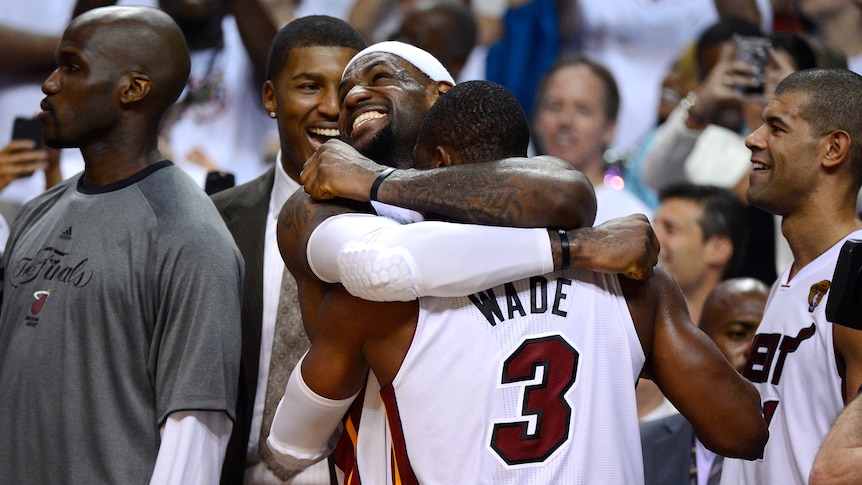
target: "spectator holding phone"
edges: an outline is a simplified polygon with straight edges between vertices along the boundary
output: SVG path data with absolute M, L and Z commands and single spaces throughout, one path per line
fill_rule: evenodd
M 658 192 L 673 183 L 686 181 L 720 186 L 733 190 L 743 201 L 748 184 L 750 151 L 744 146 L 744 138 L 752 128 L 759 125 L 762 110 L 778 82 L 794 71 L 818 66 L 818 58 L 809 38 L 797 33 L 777 33 L 767 38 L 761 35 L 755 26 L 739 20 L 730 20 L 717 23 L 701 35 L 697 47 L 699 86 L 683 100 L 656 132 L 654 143 L 645 156 L 641 174 L 645 184 Z M 749 207 L 749 216 L 756 231 L 751 238 L 741 275 L 755 277 L 771 285 L 779 269 L 787 265 L 792 258 L 785 242 L 776 228 L 776 219 L 760 209 Z
M 4 189 L 13 181 L 19 178 L 29 176 L 40 170 L 45 170 L 47 175 L 50 170 L 49 158 L 57 158 L 49 156 L 48 149 L 40 148 L 35 141 L 28 139 L 13 139 L 0 150 L 0 190 Z M 48 182 L 46 178 L 46 186 Z
M 36 140 L 25 138 L 18 138 L 14 138 L 0 150 L 0 192 L 15 180 L 29 176 L 43 169 L 45 174 L 46 189 L 61 181 L 62 177 L 60 172 L 59 159 L 59 150 L 41 147 Z M 8 222 L 17 212 L 17 205 L 7 209 L 8 203 L 0 202 L 0 255 L 1 257 L 9 234 Z

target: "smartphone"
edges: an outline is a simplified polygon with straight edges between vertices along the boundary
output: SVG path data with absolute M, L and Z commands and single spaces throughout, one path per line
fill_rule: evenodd
M 752 87 L 746 86 L 737 87 L 739 91 L 744 94 L 762 94 L 764 90 L 766 64 L 768 60 L 768 55 L 767 48 L 771 46 L 771 42 L 768 38 L 756 36 L 737 36 L 735 44 L 735 58 L 743 61 L 752 66 L 757 85 Z
M 862 277 L 862 240 L 849 239 L 842 246 L 836 265 L 828 294 L 826 309 L 826 318 L 830 322 L 856 329 L 862 329 Z
M 34 141 L 36 148 L 40 148 L 44 145 L 43 128 L 42 123 L 35 119 L 20 117 L 15 117 L 13 125 L 13 130 L 11 139 L 29 139 Z
M 235 186 L 235 177 L 233 173 L 221 171 L 210 171 L 207 175 L 205 183 L 205 190 L 206 194 L 211 195 L 231 187 Z

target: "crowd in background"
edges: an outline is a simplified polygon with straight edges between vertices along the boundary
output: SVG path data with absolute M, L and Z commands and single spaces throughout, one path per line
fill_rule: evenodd
M 736 35 L 770 37 L 776 56 L 770 58 L 772 85 L 789 71 L 817 66 L 846 66 L 852 70 L 862 69 L 862 35 L 856 35 L 861 17 L 855 2 L 748 0 L 614 3 L 540 0 L 455 2 L 326 0 L 320 1 L 235 0 L 192 9 L 176 7 L 171 15 L 186 28 L 194 65 L 186 91 L 162 123 L 162 150 L 204 187 L 209 181 L 213 189 L 249 181 L 270 167 L 278 148 L 276 125 L 260 109 L 258 100 L 269 36 L 263 16 L 278 26 L 305 15 L 328 14 L 349 21 L 369 43 L 392 38 L 423 47 L 440 59 L 457 80 L 486 79 L 498 82 L 515 92 L 533 123 L 533 150 L 561 156 L 563 148 L 548 145 L 553 130 L 545 120 L 551 108 L 565 131 L 584 134 L 567 141 L 567 150 L 588 152 L 605 177 L 590 176 L 596 188 L 605 185 L 636 195 L 644 205 L 632 205 L 650 216 L 657 204 L 657 192 L 670 183 L 684 181 L 722 186 L 743 195 L 749 155 L 741 140 L 759 120 L 759 111 L 770 93 L 742 98 L 720 83 L 729 58 L 719 58 L 719 49 Z M 0 80 L 0 132 L 3 140 L 0 212 L 9 223 L 22 203 L 82 169 L 81 157 L 72 149 L 55 154 L 10 141 L 15 117 L 33 117 L 41 96 L 40 85 L 53 65 L 53 49 L 72 13 L 109 2 L 41 0 L 37 7 L 9 2 L 0 17 L 4 55 Z M 546 87 L 540 82 L 557 61 L 575 54 L 594 62 L 603 73 L 606 99 L 600 133 L 577 125 L 583 117 L 541 99 Z M 694 93 L 700 95 L 697 125 L 683 119 Z M 778 236 L 771 248 L 780 269 L 789 258 Z M 160 2 L 121 0 L 117 4 L 159 6 Z M 576 152 L 562 156 L 583 171 Z M 754 268 L 766 281 L 773 268 Z M 184 2 L 164 1 L 161 5 L 168 10 Z M 761 236 L 752 243 L 765 245 Z
M 486 79 L 503 85 L 515 95 L 531 124 L 529 154 L 557 156 L 585 174 L 595 190 L 597 208 L 596 225 L 636 213 L 647 215 L 661 245 L 659 261 L 680 287 L 693 322 L 700 326 L 741 373 L 765 305 L 768 290 L 797 256 L 782 233 L 781 218 L 748 202 L 752 132 L 762 124 L 762 113 L 779 83 L 791 73 L 813 68 L 841 68 L 862 74 L 862 2 L 851 0 L 511 0 L 215 0 L 196 2 L 180 0 L 33 0 L 26 2 L 0 0 L 0 174 L 0 252 L 9 236 L 9 227 L 27 202 L 82 171 L 86 161 L 77 148 L 52 149 L 12 132 L 39 111 L 46 79 L 56 67 L 55 50 L 66 27 L 75 15 L 106 5 L 143 5 L 162 8 L 179 26 L 190 50 L 190 75 L 178 98 L 165 112 L 158 130 L 158 149 L 209 195 L 268 176 L 272 188 L 273 166 L 288 157 L 285 107 L 278 108 L 276 88 L 261 88 L 279 75 L 271 71 L 270 44 L 279 28 L 299 18 L 325 14 L 347 21 L 360 35 L 349 53 L 380 41 L 397 40 L 423 48 L 439 60 L 457 82 Z M 638 416 L 641 420 L 647 483 L 669 483 L 661 474 L 662 433 L 684 433 L 682 451 L 667 449 L 685 463 L 674 469 L 707 468 L 722 461 L 702 445 L 668 399 L 646 378 L 637 387 Z M 259 251 L 255 276 L 280 286 L 283 269 L 271 274 L 264 267 L 279 253 L 271 246 Z M 249 256 L 232 226 L 229 199 L 215 199 L 250 268 Z M 325 462 L 309 474 L 309 484 L 330 476 L 332 465 Z M 336 136 L 338 127 L 333 121 L 315 129 L 322 140 Z M 239 447 L 265 439 L 252 421 L 252 435 L 241 436 Z M 763 42 L 753 58 L 740 56 L 747 42 Z M 683 483 L 706 483 L 706 478 L 681 472 Z M 258 409 L 236 419 L 260 420 L 263 404 L 259 398 Z M 263 307 L 274 312 L 278 302 L 263 300 Z M 253 407 L 254 390 L 243 391 Z M 259 367 L 268 369 L 269 350 Z M 274 237 L 274 227 L 267 226 L 267 237 Z M 255 343 L 266 348 L 271 338 Z

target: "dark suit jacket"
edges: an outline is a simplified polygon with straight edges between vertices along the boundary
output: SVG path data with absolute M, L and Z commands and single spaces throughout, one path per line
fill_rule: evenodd
M 242 336 L 242 349 L 240 371 L 239 394 L 237 401 L 236 419 L 227 449 L 221 480 L 222 484 L 243 484 L 245 464 L 259 370 L 259 361 L 262 323 L 264 238 L 270 195 L 274 182 L 274 167 L 261 176 L 245 184 L 216 193 L 212 198 L 240 250 L 245 262 L 245 271 L 241 314 Z
M 682 415 L 677 414 L 652 421 L 644 422 L 640 426 L 645 478 L 645 485 L 689 485 L 690 481 L 691 451 L 695 437 L 692 425 Z

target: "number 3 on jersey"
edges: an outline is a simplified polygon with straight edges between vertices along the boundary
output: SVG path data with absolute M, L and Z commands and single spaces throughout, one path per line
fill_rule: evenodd
M 507 465 L 539 464 L 548 459 L 568 440 L 572 409 L 564 396 L 575 383 L 578 365 L 579 353 L 560 334 L 525 339 L 503 362 L 500 384 L 504 387 L 521 386 L 520 405 L 520 415 L 514 420 L 495 423 L 492 428 L 490 447 Z

